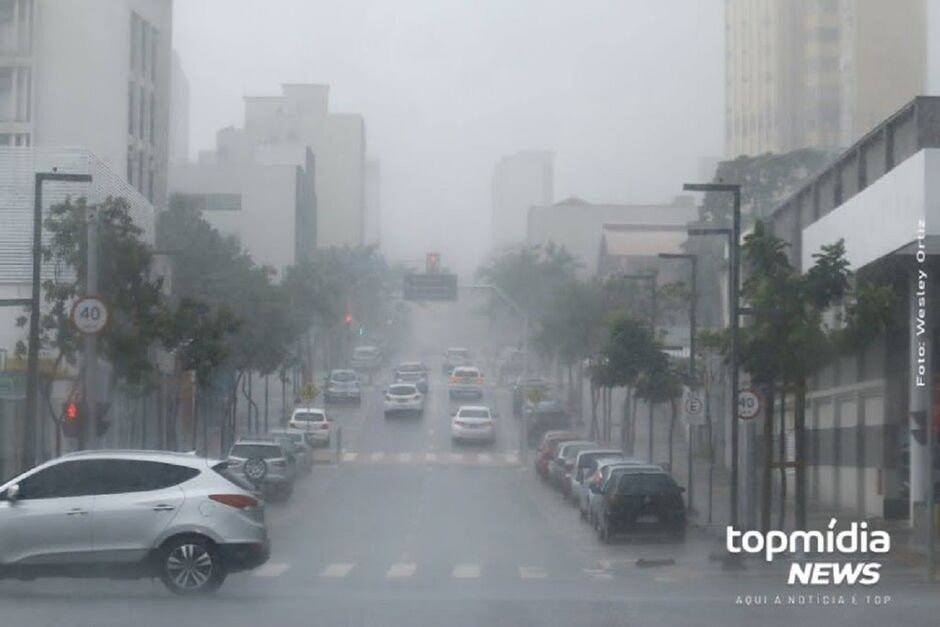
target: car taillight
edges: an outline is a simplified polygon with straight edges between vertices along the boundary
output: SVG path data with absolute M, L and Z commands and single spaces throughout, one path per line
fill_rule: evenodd
M 450 383 L 458 383 L 459 379 L 455 376 L 451 376 L 450 379 Z
M 476 381 L 476 384 L 482 385 L 483 383 L 483 378 L 481 377 L 477 377 L 475 381 Z
M 457 426 L 463 427 L 467 426 L 467 423 L 463 421 L 459 420 L 455 420 L 454 423 Z
M 208 498 L 216 502 L 238 509 L 247 509 L 259 506 L 258 500 L 250 496 L 241 494 L 211 494 Z

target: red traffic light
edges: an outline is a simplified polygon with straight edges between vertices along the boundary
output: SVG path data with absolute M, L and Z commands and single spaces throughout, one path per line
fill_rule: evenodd
M 79 407 L 77 403 L 73 402 L 66 403 L 65 412 L 65 417 L 67 421 L 76 421 L 79 417 Z
M 344 322 L 348 325 L 352 323 L 353 319 L 353 317 L 351 313 L 347 313 L 344 318 Z

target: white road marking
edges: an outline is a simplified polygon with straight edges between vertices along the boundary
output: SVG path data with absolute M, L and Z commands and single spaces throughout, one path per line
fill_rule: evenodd
M 327 566 L 319 575 L 320 577 L 327 578 L 342 578 L 349 574 L 349 573 L 353 568 L 355 564 L 345 563 L 334 563 Z
M 398 456 L 398 460 L 403 463 L 407 463 L 411 461 L 411 454 L 409 453 L 402 453 Z
M 375 452 L 371 454 L 371 461 L 376 462 L 382 461 L 384 458 L 384 453 L 382 452 Z
M 290 569 L 291 565 L 287 563 L 278 563 L 268 563 L 250 572 L 253 576 L 270 578 L 279 576 Z
M 519 457 L 517 453 L 507 453 L 505 457 L 506 462 L 510 464 L 519 464 Z
M 425 461 L 428 462 L 435 462 L 437 459 L 437 455 L 434 453 L 429 452 L 425 454 Z
M 489 463 L 493 460 L 492 459 L 491 455 L 487 453 L 482 453 L 478 454 L 478 462 L 481 463 Z
M 452 462 L 459 463 L 463 463 L 464 461 L 464 454 L 460 453 L 451 453 L 450 455 L 450 459 Z
M 525 566 L 521 566 L 518 568 L 520 579 L 544 579 L 548 576 L 545 570 L 539 567 Z
M 386 574 L 386 578 L 407 578 L 413 576 L 416 569 L 416 564 L 412 563 L 396 563 L 391 565 Z
M 344 452 L 342 456 L 342 461 L 347 462 L 355 462 L 358 456 L 358 453 L 354 452 Z
M 463 579 L 475 579 L 480 577 L 480 566 L 475 564 L 456 564 L 452 573 L 452 578 Z

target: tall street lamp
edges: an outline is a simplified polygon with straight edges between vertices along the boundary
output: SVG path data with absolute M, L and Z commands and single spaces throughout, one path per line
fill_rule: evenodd
M 657 271 L 645 274 L 620 274 L 616 276 L 621 279 L 649 281 L 651 293 L 650 324 L 651 332 L 654 339 L 656 335 L 657 283 Z M 648 459 L 649 463 L 653 463 L 654 440 L 654 417 L 653 404 L 651 400 L 647 398 L 648 414 Z M 626 441 L 625 436 L 626 426 L 624 423 L 621 428 L 621 441 L 622 447 L 625 447 Z
M 726 234 L 729 238 L 729 317 L 731 388 L 731 474 L 729 522 L 732 527 L 738 527 L 739 474 L 738 411 L 739 386 L 738 357 L 738 334 L 739 328 L 738 311 L 740 298 L 739 289 L 739 246 L 741 230 L 740 197 L 741 186 L 737 184 L 717 183 L 698 184 L 694 183 L 683 184 L 683 191 L 717 192 L 731 193 L 733 197 L 732 229 L 689 229 L 689 235 Z
M 696 322 L 697 286 L 697 264 L 698 258 L 697 254 L 677 253 L 660 253 L 659 257 L 663 259 L 674 259 L 690 261 L 691 270 L 691 287 L 689 317 L 690 330 L 689 385 L 692 390 L 697 388 L 696 371 L 696 334 L 697 330 Z M 693 510 L 694 494 L 693 469 L 693 427 L 690 423 L 689 429 L 687 467 L 688 477 L 688 488 L 687 508 L 690 514 Z
M 31 293 L 27 361 L 25 412 L 25 421 L 22 446 L 23 454 L 21 467 L 26 470 L 36 464 L 36 430 L 38 422 L 39 344 L 42 244 L 42 196 L 43 182 L 48 181 L 91 183 L 92 177 L 88 174 L 69 174 L 54 172 L 35 172 L 34 189 L 32 260 L 32 289 Z

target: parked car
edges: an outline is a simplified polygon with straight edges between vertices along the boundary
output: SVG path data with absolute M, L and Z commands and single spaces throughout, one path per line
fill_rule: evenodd
M 308 432 L 298 429 L 284 428 L 286 429 L 272 429 L 268 431 L 268 435 L 278 439 L 297 460 L 297 469 L 305 474 L 311 472 L 313 464 L 313 452 L 312 445 L 308 440 Z
M 383 404 L 384 414 L 386 418 L 391 415 L 405 413 L 417 415 L 422 415 L 424 410 L 424 397 L 415 384 L 407 383 L 396 383 L 389 386 L 384 396 Z
M 571 425 L 571 419 L 563 404 L 559 400 L 552 398 L 541 399 L 538 403 L 527 402 L 524 406 L 522 419 L 525 423 L 528 445 L 535 445 L 546 431 L 568 429 Z
M 274 437 L 246 437 L 238 440 L 233 444 L 226 459 L 228 472 L 239 474 L 248 482 L 256 486 L 264 494 L 272 499 L 287 500 L 292 493 L 294 480 L 297 473 L 296 458 L 280 440 Z
M 581 483 L 578 503 L 581 519 L 586 521 L 593 526 L 594 522 L 593 509 L 597 507 L 593 500 L 598 496 L 596 492 L 592 491 L 590 487 L 602 485 L 611 472 L 623 467 L 648 464 L 643 461 L 626 458 L 622 457 L 603 457 L 592 460 L 585 472 L 585 477 Z
M 382 351 L 379 347 L 370 345 L 365 345 L 354 348 L 351 359 L 352 370 L 370 372 L 380 368 L 384 359 Z
M 494 442 L 496 438 L 495 425 L 493 419 L 498 415 L 485 405 L 467 405 L 459 408 L 454 414 L 451 421 L 451 437 L 454 442 L 472 441 L 477 442 Z
M 328 403 L 336 403 L 346 401 L 361 403 L 362 395 L 360 382 L 358 374 L 354 370 L 348 369 L 332 370 L 327 380 L 324 392 L 324 400 Z
M 587 515 L 588 523 L 596 529 L 601 499 L 610 484 L 615 484 L 622 474 L 637 466 L 648 466 L 654 470 L 663 470 L 660 466 L 632 460 L 622 460 L 601 465 L 588 485 L 588 508 Z
M 288 423 L 289 428 L 306 431 L 308 443 L 314 446 L 328 446 L 331 441 L 333 427 L 332 420 L 324 409 L 312 407 L 300 407 L 294 409 Z
M 442 373 L 449 376 L 455 367 L 464 366 L 471 364 L 471 355 L 468 349 L 460 347 L 451 347 L 446 349 L 444 356 L 444 361 L 442 365 Z
M 582 450 L 599 447 L 596 442 L 585 440 L 574 440 L 562 443 L 558 446 L 555 456 L 549 464 L 548 471 L 549 482 L 555 487 L 559 489 L 570 480 L 569 478 L 576 454 Z
M 599 459 L 622 459 L 624 456 L 621 450 L 617 449 L 603 448 L 596 448 L 594 449 L 584 449 L 576 454 L 570 475 L 568 485 L 563 487 L 562 491 L 565 497 L 574 503 L 578 503 L 580 496 L 582 481 L 586 478 L 590 476 L 589 471 L 594 472 L 590 462 Z
M 170 591 L 179 594 L 195 594 L 219 588 L 229 573 L 255 568 L 268 560 L 270 550 L 262 500 L 224 474 L 225 463 L 182 453 L 147 451 L 100 451 L 69 453 L 16 476 L 0 486 L 0 578 L 71 577 L 159 577 Z
M 483 374 L 478 368 L 470 366 L 461 366 L 453 369 L 449 380 L 448 391 L 450 398 L 465 397 L 482 398 L 484 391 L 484 385 Z
M 580 439 L 580 434 L 571 431 L 559 430 L 554 431 L 548 431 L 543 434 L 541 441 L 536 452 L 534 464 L 537 474 L 544 479 L 548 477 L 548 466 L 550 462 L 554 457 L 558 445 L 564 442 Z
M 621 533 L 665 533 L 676 539 L 684 539 L 686 528 L 686 518 L 684 501 L 682 495 L 684 488 L 680 487 L 670 475 L 658 467 L 637 466 L 620 474 L 616 482 L 608 482 L 607 488 L 595 488 L 603 491 L 597 516 L 597 537 L 606 544 Z
M 396 382 L 415 384 L 421 393 L 427 393 L 428 385 L 427 368 L 419 362 L 403 362 L 398 365 L 393 373 L 393 380 Z

